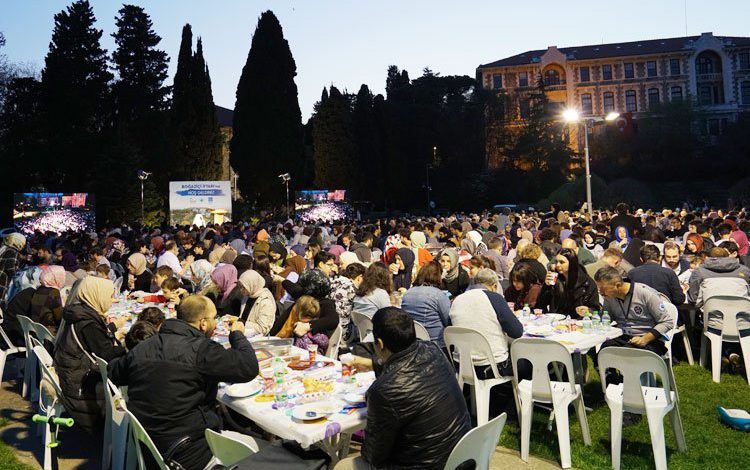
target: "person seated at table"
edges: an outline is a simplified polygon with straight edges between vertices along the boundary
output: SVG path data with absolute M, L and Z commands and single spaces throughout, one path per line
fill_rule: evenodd
M 413 321 L 404 311 L 394 307 L 379 309 L 373 316 L 373 332 L 376 356 L 382 364 L 376 379 L 367 392 L 367 421 L 361 455 L 344 459 L 336 465 L 335 470 L 389 468 L 429 468 L 442 469 L 455 445 L 472 427 L 465 400 L 455 378 L 454 370 L 436 344 L 431 342 L 417 341 Z
M 158 334 L 158 329 L 150 322 L 140 320 L 133 323 L 133 324 L 128 332 L 125 336 L 124 340 L 126 348 L 130 351 L 138 344 L 152 336 Z
M 312 344 L 318 345 L 319 350 L 323 355 L 328 348 L 329 338 L 325 333 L 313 333 L 309 324 L 320 317 L 320 303 L 312 296 L 302 295 L 294 304 L 283 316 L 283 325 L 276 335 L 280 338 L 294 338 L 294 345 L 305 350 Z
M 138 321 L 144 321 L 150 323 L 158 330 L 161 326 L 165 320 L 165 314 L 160 308 L 154 307 L 145 307 L 138 316 Z
M 302 273 L 297 283 L 292 282 L 278 275 L 274 275 L 274 282 L 281 283 L 285 290 L 290 294 L 292 298 L 297 299 L 304 295 L 308 295 L 316 299 L 320 305 L 320 314 L 318 318 L 307 324 L 313 334 L 322 333 L 329 337 L 333 334 L 335 330 L 339 325 L 339 318 L 334 300 L 331 297 L 331 281 L 328 275 L 319 269 L 311 269 Z M 274 324 L 269 334 L 274 336 L 282 326 L 281 314 Z
M 441 290 L 441 266 L 437 260 L 433 260 L 426 263 L 419 271 L 412 287 L 403 295 L 401 308 L 408 313 L 411 318 L 423 325 L 430 335 L 430 339 L 444 350 L 445 346 L 443 335 L 444 328 L 451 325 L 450 313 L 451 303 L 446 294 Z
M 716 246 L 709 251 L 708 257 L 702 265 L 694 269 L 689 279 L 689 286 L 687 294 L 687 298 L 688 302 L 695 304 L 698 299 L 702 282 L 706 279 L 719 277 L 736 278 L 744 279 L 750 286 L 750 268 L 741 264 L 738 258 L 731 256 L 727 248 L 734 244 L 726 243 L 719 246 Z
M 183 301 L 177 309 L 177 318 L 166 320 L 158 334 L 143 341 L 121 358 L 111 361 L 108 367 L 109 378 L 118 386 L 128 386 L 128 409 L 139 419 L 160 452 L 164 453 L 176 442 L 186 437 L 191 439 L 175 451 L 173 458 L 187 469 L 203 469 L 213 456 L 204 437 L 205 429 L 222 429 L 222 419 L 216 412 L 216 396 L 219 382 L 238 383 L 249 382 L 257 376 L 259 368 L 255 352 L 244 334 L 244 324 L 239 321 L 233 322 L 228 338 L 230 347 L 226 348 L 209 338 L 216 326 L 216 308 L 205 296 L 193 295 Z
M 129 273 L 128 277 L 128 281 L 125 287 L 131 291 L 136 291 L 151 292 L 152 275 L 151 273 L 147 268 L 147 261 L 145 256 L 140 253 L 133 253 L 128 257 L 127 268 Z
M 82 280 L 78 287 L 77 293 L 80 303 L 64 308 L 63 315 L 65 325 L 58 334 L 54 352 L 54 363 L 63 393 L 61 399 L 66 411 L 75 419 L 76 425 L 91 434 L 100 436 L 104 425 L 104 413 L 101 407 L 104 401 L 100 375 L 92 372 L 96 366 L 91 355 L 95 355 L 109 362 L 127 352 L 116 338 L 116 334 L 124 325 L 128 318 L 122 317 L 107 325 L 106 315 L 113 301 L 114 287 L 111 281 L 92 276 L 88 276 Z
M 31 299 L 28 315 L 32 320 L 45 326 L 55 336 L 62 320 L 63 302 L 60 291 L 64 288 L 65 282 L 65 272 L 63 267 L 54 265 L 43 268 L 40 275 L 41 286 L 36 289 Z
M 504 292 L 504 297 L 507 302 L 513 302 L 515 309 L 519 310 L 528 304 L 531 309 L 537 308 L 537 300 L 542 288 L 541 283 L 538 282 L 537 276 L 529 265 L 525 264 L 519 264 L 514 266 L 510 273 L 510 283 Z
M 470 283 L 469 273 L 459 264 L 459 254 L 457 250 L 450 248 L 446 248 L 440 254 L 439 260 L 442 270 L 443 288 L 449 291 L 452 297 L 456 297 L 465 291 Z
M 584 267 L 589 277 L 593 278 L 598 270 L 608 266 L 618 268 L 624 277 L 633 267 L 630 263 L 623 259 L 623 252 L 618 248 L 614 247 L 612 248 L 608 248 L 602 252 L 601 258 L 593 263 L 588 264 Z
M 393 282 L 391 273 L 384 263 L 380 262 L 374 262 L 365 271 L 362 282 L 357 290 L 353 303 L 353 311 L 361 313 L 371 318 L 377 310 L 387 307 L 392 305 L 390 295 L 393 290 Z
M 242 308 L 239 314 L 232 313 L 247 322 L 248 335 L 267 335 L 273 326 L 277 316 L 277 306 L 272 293 L 265 286 L 265 280 L 256 270 L 249 270 L 241 275 L 238 281 L 238 286 L 247 300 L 244 308 Z M 246 307 L 252 305 L 249 309 Z
M 606 341 L 601 347 L 614 346 L 621 346 L 643 348 L 656 353 L 660 356 L 666 353 L 665 343 L 661 341 L 674 326 L 674 312 L 672 308 L 668 308 L 669 300 L 654 289 L 644 284 L 626 281 L 616 268 L 607 267 L 597 271 L 595 278 L 597 287 L 604 300 L 603 309 L 608 312 L 612 321 L 617 323 L 617 327 L 623 329 L 623 335 L 617 338 Z
M 112 280 L 110 276 L 111 270 L 110 266 L 109 266 L 105 264 L 97 264 L 94 270 L 94 274 L 98 277 L 105 279 L 109 279 Z
M 544 282 L 547 272 L 545 265 L 540 259 L 547 260 L 542 251 L 538 245 L 531 243 L 523 244 L 519 242 L 520 248 L 517 248 L 518 256 L 514 266 L 527 265 L 531 268 L 535 275 L 537 280 L 541 284 Z
M 682 305 L 685 301 L 685 296 L 677 276 L 673 270 L 660 266 L 661 254 L 657 246 L 651 245 L 645 245 L 641 250 L 641 255 L 642 265 L 634 268 L 628 273 L 628 277 L 631 281 L 648 285 L 666 296 L 673 305 Z
M 559 254 L 555 256 L 541 292 L 537 305 L 543 308 L 547 307 L 549 312 L 558 313 L 580 319 L 586 310 L 600 310 L 600 304 L 596 284 L 589 276 L 583 266 L 580 265 L 574 251 L 566 248 L 561 250 Z M 553 273 L 557 273 L 556 279 Z
M 152 283 L 152 288 L 149 292 L 159 293 L 161 288 L 161 284 L 168 278 L 175 277 L 174 272 L 169 266 L 164 265 L 157 268 L 154 273 Z

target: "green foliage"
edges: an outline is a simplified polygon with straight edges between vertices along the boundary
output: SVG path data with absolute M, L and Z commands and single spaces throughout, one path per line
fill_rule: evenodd
M 282 187 L 277 176 L 283 173 L 291 173 L 293 184 L 298 184 L 303 175 L 303 141 L 301 116 L 294 79 L 296 75 L 296 65 L 278 19 L 271 11 L 266 11 L 260 17 L 253 37 L 251 47 L 237 87 L 237 98 L 234 112 L 233 135 L 231 145 L 231 164 L 240 175 L 239 186 L 244 197 L 278 205 L 284 200 Z

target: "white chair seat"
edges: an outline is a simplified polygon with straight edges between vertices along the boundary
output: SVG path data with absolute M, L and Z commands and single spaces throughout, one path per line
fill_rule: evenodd
M 664 408 L 667 404 L 666 393 L 664 389 L 660 387 L 642 387 L 642 392 L 644 403 L 647 409 L 657 409 Z M 624 390 L 623 383 L 619 384 L 611 384 L 607 386 L 605 397 L 607 402 L 622 403 Z M 624 411 L 633 413 L 642 414 L 643 411 L 636 409 L 631 409 L 625 408 Z M 674 391 L 670 391 L 671 402 L 677 401 Z M 672 409 L 671 403 L 667 409 Z
M 581 388 L 579 384 L 575 384 L 575 389 L 570 384 L 565 382 L 550 381 L 550 387 L 554 396 L 564 397 L 568 395 L 571 401 L 581 394 Z M 520 395 L 530 395 L 532 392 L 532 380 L 522 380 L 518 385 L 518 390 Z M 538 393 L 534 395 L 534 401 L 545 403 L 552 403 L 552 397 L 542 393 Z

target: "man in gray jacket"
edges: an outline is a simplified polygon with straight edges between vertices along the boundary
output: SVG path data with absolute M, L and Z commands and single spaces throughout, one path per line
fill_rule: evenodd
M 623 331 L 623 336 L 605 342 L 602 347 L 615 346 L 637 347 L 649 350 L 661 355 L 666 354 L 666 348 L 662 340 L 673 327 L 675 319 L 676 309 L 663 294 L 644 284 L 627 282 L 616 268 L 606 267 L 597 271 L 595 278 L 600 294 L 604 297 L 604 309 Z
M 709 256 L 704 263 L 693 271 L 689 279 L 689 288 L 687 294 L 688 302 L 695 304 L 700 291 L 701 283 L 706 279 L 720 277 L 737 278 L 741 278 L 750 284 L 750 268 L 741 264 L 738 258 L 729 257 L 729 253 L 726 249 L 719 246 L 712 248 L 709 252 Z

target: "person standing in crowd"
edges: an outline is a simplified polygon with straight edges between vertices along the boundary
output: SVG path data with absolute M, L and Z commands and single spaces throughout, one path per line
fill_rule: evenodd
M 546 306 L 549 312 L 558 313 L 575 318 L 580 318 L 588 309 L 599 310 L 600 306 L 596 284 L 589 276 L 583 266 L 580 265 L 574 252 L 569 249 L 563 249 L 555 258 L 546 279 L 537 303 L 542 306 Z
M 26 239 L 21 233 L 11 233 L 5 237 L 3 245 L 0 248 L 0 299 L 4 299 L 8 288 L 16 272 L 21 269 L 24 265 L 23 257 L 21 253 L 24 249 L 26 245 Z
M 466 403 L 455 379 L 454 370 L 438 347 L 430 342 L 417 341 L 413 321 L 406 313 L 396 307 L 388 307 L 377 311 L 373 317 L 373 332 L 376 356 L 382 364 L 382 368 L 367 394 L 367 421 L 361 456 L 344 459 L 336 465 L 335 470 L 391 468 L 443 468 L 451 451 L 462 437 L 472 428 Z
M 644 284 L 665 295 L 673 305 L 682 305 L 685 301 L 685 295 L 682 290 L 679 279 L 673 270 L 660 266 L 661 254 L 656 246 L 652 245 L 645 245 L 641 250 L 641 255 L 642 265 L 632 269 L 628 274 L 629 281 Z
M 252 381 L 259 373 L 257 358 L 251 345 L 244 334 L 244 324 L 239 321 L 232 323 L 228 349 L 209 339 L 216 326 L 216 309 L 210 300 L 202 296 L 190 296 L 177 307 L 177 318 L 166 320 L 157 334 L 142 342 L 125 356 L 110 362 L 108 369 L 109 377 L 117 385 L 128 387 L 128 409 L 138 418 L 161 453 L 165 453 L 174 443 L 186 437 L 191 439 L 175 451 L 173 458 L 187 469 L 204 468 L 213 456 L 204 435 L 206 429 L 222 430 L 222 420 L 216 409 L 216 396 L 219 382 L 242 383 Z
M 443 335 L 444 328 L 451 325 L 450 314 L 451 303 L 446 294 L 441 289 L 441 267 L 438 262 L 433 260 L 425 264 L 419 271 L 412 287 L 403 295 L 401 307 L 413 320 L 422 324 L 428 332 L 431 340 L 444 350 L 445 346 Z
M 614 233 L 618 227 L 624 227 L 631 236 L 638 236 L 639 232 L 641 229 L 641 222 L 634 216 L 629 213 L 629 206 L 622 202 L 616 205 L 616 211 L 617 215 L 609 220 L 609 226 L 610 232 Z

